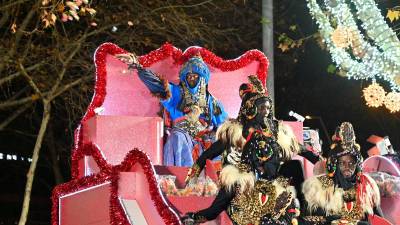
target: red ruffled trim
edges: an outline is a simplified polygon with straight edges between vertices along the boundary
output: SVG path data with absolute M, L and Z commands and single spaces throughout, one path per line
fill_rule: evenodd
M 96 146 L 92 144 L 86 144 L 84 147 L 84 154 L 76 154 L 75 157 L 81 158 L 85 155 L 91 154 L 98 165 L 104 164 L 103 165 L 99 174 L 85 177 L 78 179 L 74 179 L 67 183 L 56 186 L 52 194 L 52 200 L 53 204 L 52 209 L 52 225 L 58 225 L 59 209 L 59 199 L 63 196 L 90 187 L 103 183 L 107 181 L 111 181 L 110 208 L 110 221 L 112 225 L 121 224 L 130 225 L 126 215 L 119 201 L 118 194 L 118 188 L 119 174 L 122 172 L 128 172 L 137 163 L 139 163 L 143 169 L 146 176 L 149 187 L 150 194 L 154 204 L 159 214 L 162 218 L 165 224 L 172 225 L 181 224 L 179 217 L 169 206 L 162 195 L 157 182 L 154 168 L 148 156 L 143 152 L 137 149 L 135 149 L 129 152 L 121 164 L 113 166 L 104 162 Z
M 157 62 L 171 56 L 176 64 L 180 65 L 187 61 L 191 57 L 197 54 L 200 54 L 205 62 L 210 65 L 223 71 L 233 71 L 244 67 L 255 61 L 259 61 L 259 66 L 256 74 L 265 86 L 267 76 L 267 72 L 269 64 L 268 60 L 262 52 L 258 50 L 251 50 L 246 52 L 238 58 L 231 60 L 224 60 L 206 49 L 199 47 L 190 47 L 184 52 L 169 43 L 165 43 L 160 48 L 138 58 L 141 65 L 145 67 L 148 67 Z M 113 43 L 104 43 L 98 47 L 95 53 L 96 76 L 96 80 L 94 96 L 88 108 L 86 113 L 82 119 L 80 124 L 89 119 L 95 115 L 94 109 L 101 106 L 104 101 L 106 93 L 106 58 L 107 54 L 116 55 L 114 54 L 128 53 Z M 75 143 L 72 155 L 73 156 L 82 150 L 82 132 L 79 125 L 75 133 Z M 72 178 L 79 178 L 78 167 L 78 162 L 72 162 Z
M 71 156 L 72 160 L 71 167 L 72 181 L 58 186 L 54 189 L 52 197 L 53 204 L 52 213 L 52 225 L 58 224 L 58 213 L 59 197 L 103 182 L 111 179 L 112 187 L 112 193 L 110 199 L 111 207 L 110 212 L 112 224 L 127 224 L 127 220 L 118 201 L 117 191 L 117 185 L 119 177 L 119 172 L 126 171 L 138 162 L 143 166 L 149 182 L 152 198 L 157 209 L 166 224 L 180 224 L 179 218 L 168 206 L 161 195 L 156 182 L 154 174 L 154 170 L 147 156 L 142 152 L 136 149 L 128 153 L 124 161 L 119 166 L 113 166 L 109 164 L 104 159 L 97 147 L 91 144 L 83 144 L 81 124 L 94 116 L 96 108 L 102 106 L 106 95 L 106 58 L 107 54 L 115 55 L 128 52 L 111 43 L 105 43 L 98 47 L 95 53 L 96 77 L 96 81 L 94 89 L 94 95 L 90 104 L 78 127 L 75 131 L 74 138 L 75 142 Z M 170 44 L 166 43 L 158 49 L 153 51 L 146 55 L 139 57 L 139 61 L 142 66 L 147 67 L 170 56 L 173 58 L 175 64 L 181 65 L 194 55 L 200 54 L 206 63 L 222 71 L 233 71 L 244 67 L 255 61 L 259 61 L 259 66 L 256 74 L 265 86 L 269 62 L 263 53 L 257 50 L 252 50 L 248 51 L 239 58 L 232 60 L 224 60 L 206 49 L 199 47 L 190 47 L 184 52 Z M 101 172 L 96 175 L 77 179 L 82 176 L 79 173 L 79 162 L 85 155 L 89 155 L 93 157 L 99 167 Z
M 100 173 L 95 175 L 84 177 L 80 179 L 72 180 L 70 182 L 58 185 L 54 188 L 52 194 L 51 198 L 52 202 L 51 217 L 51 224 L 54 225 L 58 225 L 59 219 L 59 200 L 62 196 L 82 190 L 91 187 L 105 183 L 105 182 L 110 180 L 110 178 L 109 174 Z

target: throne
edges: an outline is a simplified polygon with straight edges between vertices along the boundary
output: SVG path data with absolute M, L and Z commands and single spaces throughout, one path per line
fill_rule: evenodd
M 159 115 L 160 107 L 158 98 L 153 97 L 138 77 L 137 72 L 128 70 L 127 65 L 116 59 L 114 55 L 127 52 L 114 44 L 106 43 L 98 47 L 94 56 L 96 68 L 96 79 L 94 95 L 86 113 L 75 131 L 75 142 L 72 152 L 71 181 L 57 186 L 53 191 L 52 225 L 83 224 L 180 224 L 179 215 L 191 211 L 195 211 L 209 206 L 215 197 L 166 197 L 159 189 L 155 174 L 173 174 L 177 176 L 178 183 L 182 183 L 188 168 L 166 167 L 162 165 L 162 154 L 164 121 Z M 224 60 L 204 48 L 198 47 L 191 47 L 183 51 L 167 43 L 158 49 L 139 57 L 140 64 L 163 76 L 171 82 L 179 82 L 178 72 L 182 64 L 192 56 L 199 53 L 210 68 L 211 76 L 208 88 L 213 95 L 223 103 L 225 109 L 231 118 L 236 118 L 241 102 L 238 92 L 240 84 L 247 81 L 247 75 L 256 74 L 265 85 L 269 60 L 259 50 L 250 50 L 234 60 Z M 208 224 L 231 224 L 224 214 Z
M 400 200 L 400 184 L 388 182 L 384 180 L 376 180 L 380 188 L 381 194 L 381 208 L 386 219 L 394 224 L 400 224 L 400 214 L 399 216 L 400 206 L 399 202 Z M 400 171 L 399 156 L 395 155 L 373 155 L 368 158 L 363 162 L 362 166 L 364 172 L 372 174 L 378 172 L 385 173 L 399 180 L 400 180 Z M 389 187 L 398 190 L 389 195 L 384 195 L 385 187 Z M 383 224 L 382 222 L 377 224 Z

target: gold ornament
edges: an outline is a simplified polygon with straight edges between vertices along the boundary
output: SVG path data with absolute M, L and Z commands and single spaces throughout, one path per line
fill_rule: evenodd
M 384 103 L 387 109 L 389 109 L 390 112 L 393 113 L 400 111 L 400 93 L 396 92 L 389 92 L 384 101 Z
M 382 105 L 384 103 L 385 99 L 385 95 L 386 93 L 384 89 L 377 83 L 373 82 L 372 84 L 365 88 L 363 90 L 364 99 L 365 99 L 367 106 L 372 107 L 378 107 Z
M 346 48 L 350 46 L 354 37 L 352 30 L 350 28 L 341 26 L 339 26 L 332 32 L 331 37 L 332 41 L 335 46 L 339 48 Z

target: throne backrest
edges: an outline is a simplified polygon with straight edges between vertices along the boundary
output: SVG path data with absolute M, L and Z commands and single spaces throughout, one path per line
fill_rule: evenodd
M 205 62 L 209 65 L 211 73 L 211 78 L 209 82 L 209 92 L 219 100 L 221 101 L 229 116 L 233 118 L 237 116 L 241 101 L 238 94 L 238 89 L 241 83 L 247 82 L 247 76 L 251 74 L 257 74 L 264 84 L 266 79 L 268 66 L 268 61 L 264 54 L 257 50 L 252 50 L 247 52 L 238 58 L 233 60 L 224 60 L 203 48 L 197 47 L 190 47 L 184 52 L 176 48 L 169 44 L 165 44 L 160 48 L 138 58 L 143 66 L 163 76 L 171 82 L 176 84 L 180 82 L 178 74 L 183 63 L 189 58 L 197 53 L 201 54 Z M 115 58 L 115 54 L 127 52 L 112 43 L 105 43 L 98 48 L 95 54 L 96 72 L 96 84 L 94 97 L 85 118 L 93 116 L 95 112 L 100 115 L 113 115 L 153 117 L 158 115 L 160 108 L 159 100 L 150 94 L 148 90 L 138 77 L 136 70 L 129 71 L 126 65 L 119 60 Z

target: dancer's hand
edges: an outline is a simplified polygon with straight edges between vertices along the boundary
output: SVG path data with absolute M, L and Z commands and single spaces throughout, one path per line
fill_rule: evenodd
M 185 183 L 188 184 L 191 179 L 195 176 L 193 169 L 194 168 L 190 168 L 188 171 L 187 175 L 185 179 Z
M 181 218 L 181 222 L 185 225 L 194 225 L 196 224 L 194 218 L 194 214 L 193 212 L 189 212 L 185 214 L 186 215 Z
M 196 164 L 194 164 L 188 171 L 187 175 L 185 179 L 185 183 L 187 184 L 193 179 L 199 178 L 198 177 L 199 175 L 201 171 L 200 172 L 200 167 Z

